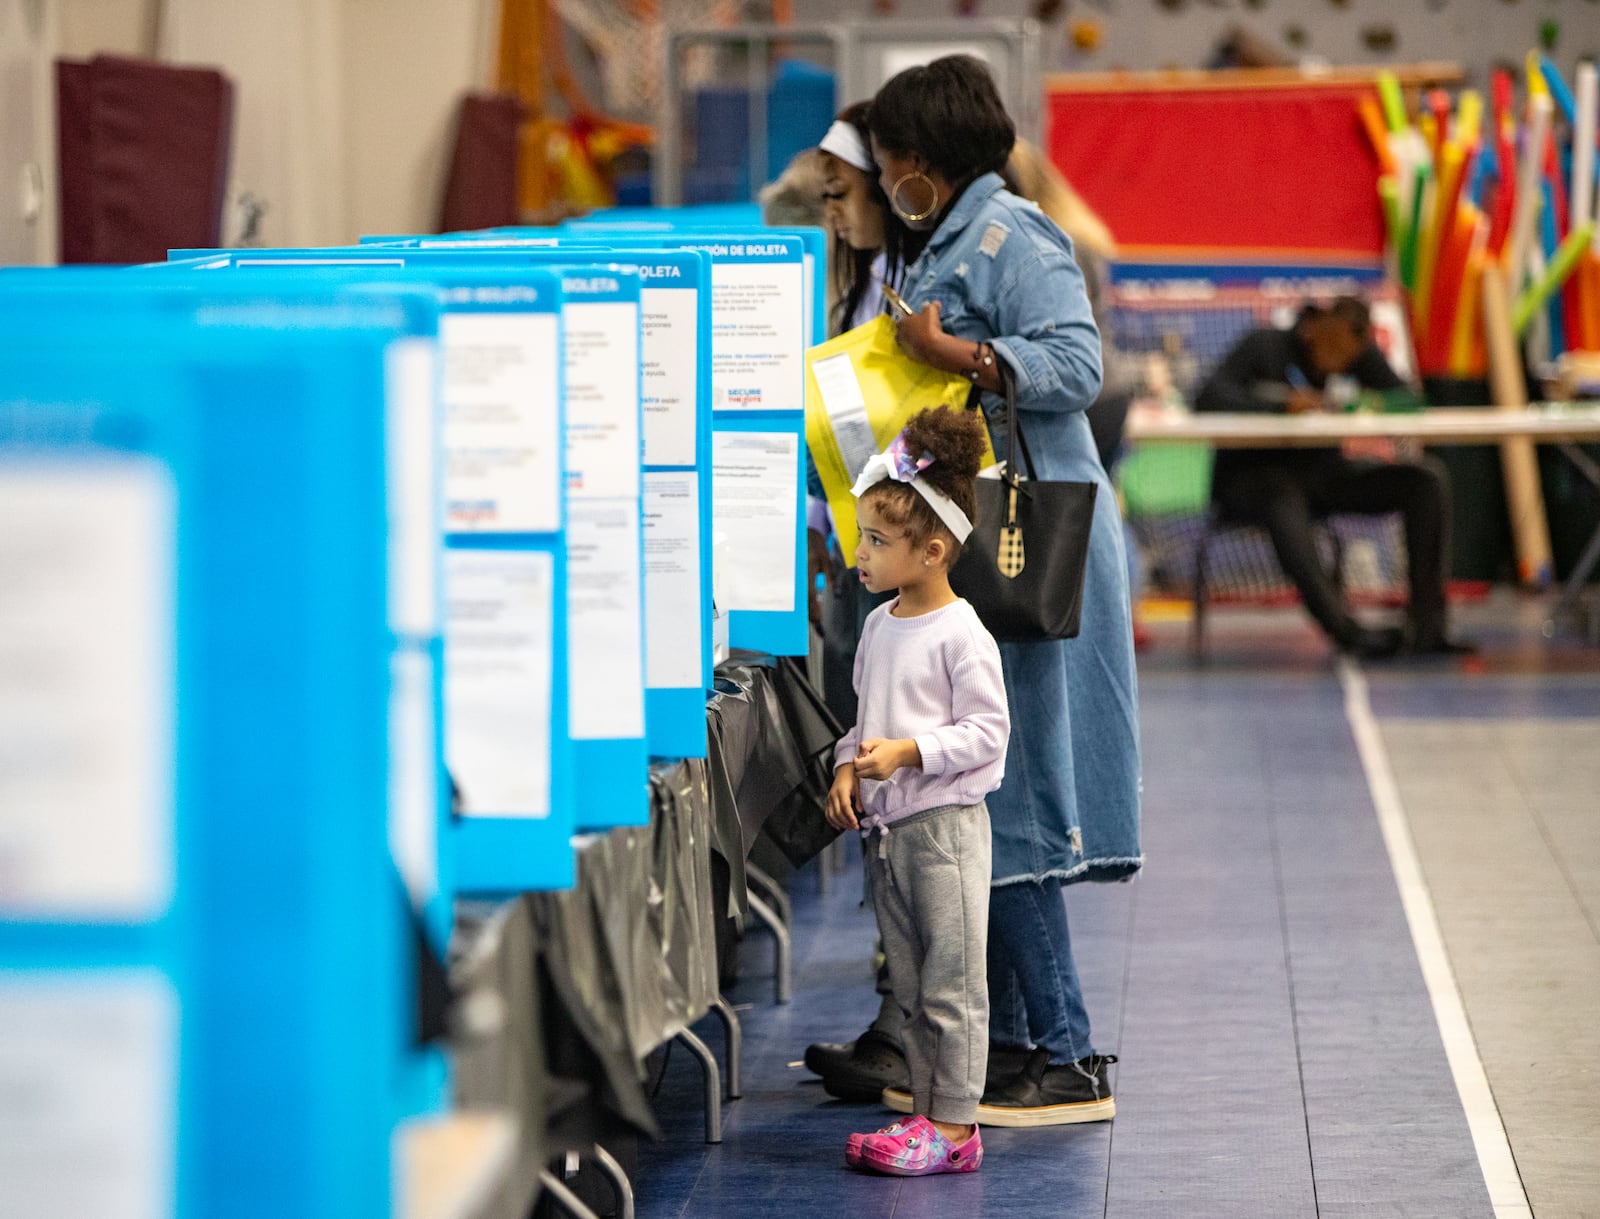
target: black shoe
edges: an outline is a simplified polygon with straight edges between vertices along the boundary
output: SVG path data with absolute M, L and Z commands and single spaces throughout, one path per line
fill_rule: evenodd
M 1025 1070 L 1033 1050 L 991 1042 L 988 1051 L 983 1101 L 987 1102 L 1011 1084 Z
M 1399 655 L 1406 646 L 1406 633 L 1399 628 L 1372 628 L 1357 626 L 1350 632 L 1337 640 L 1342 651 L 1361 659 L 1387 659 Z
M 804 1056 L 807 1067 L 822 1077 L 824 1090 L 834 1098 L 860 1102 L 878 1102 L 886 1088 L 909 1088 L 909 1075 L 903 1051 L 897 1041 L 874 1029 L 868 1029 L 854 1042 L 847 1045 L 820 1043 L 808 1047 Z
M 808 1070 L 820 1076 L 826 1076 L 843 1068 L 848 1062 L 855 1048 L 855 1042 L 848 1043 L 814 1043 L 808 1046 L 804 1053 L 804 1064 Z
M 985 1103 L 999 1095 L 1017 1079 L 1027 1065 L 1034 1051 L 990 1042 L 987 1061 L 985 1087 L 981 1103 Z M 913 1112 L 913 1099 L 906 1085 L 885 1088 L 881 1102 L 892 1111 L 909 1114 Z
M 1048 1049 L 1033 1050 L 1024 1069 L 1012 1083 L 979 1105 L 977 1121 L 981 1125 L 1008 1127 L 1039 1127 L 1106 1120 L 1115 1116 L 1115 1104 L 1105 1068 L 1118 1060 L 1112 1055 L 1092 1055 L 1066 1065 L 1050 1065 Z

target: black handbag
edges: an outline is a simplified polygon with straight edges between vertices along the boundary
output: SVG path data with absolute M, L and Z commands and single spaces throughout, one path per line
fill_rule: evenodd
M 1009 448 L 1001 477 L 976 479 L 977 520 L 949 577 L 953 590 L 972 604 L 983 624 L 998 641 L 1037 642 L 1075 637 L 1079 632 L 1083 587 L 1097 491 L 1096 482 L 1038 481 L 1016 407 L 1014 375 L 1004 361 L 996 361 L 1003 385 Z

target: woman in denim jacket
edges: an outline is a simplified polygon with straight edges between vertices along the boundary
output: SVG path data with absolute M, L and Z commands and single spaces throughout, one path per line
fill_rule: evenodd
M 1068 641 L 1000 645 L 1013 728 L 1002 787 L 990 797 L 993 855 L 988 971 L 991 1002 L 991 1066 L 980 1124 L 1038 1126 L 1107 1119 L 1116 1111 L 1105 1067 L 1113 1058 L 1095 1053 L 1071 949 L 1062 883 L 1129 878 L 1143 863 L 1139 840 L 1139 737 L 1127 567 L 1117 501 L 1098 458 L 1085 411 L 1102 387 L 1101 345 L 1071 241 L 1034 205 L 1004 190 L 999 174 L 1016 136 L 985 66 L 971 56 L 952 56 L 901 72 L 882 87 L 870 107 L 872 150 L 889 203 L 906 224 L 932 234 L 905 276 L 903 294 L 915 312 L 899 321 L 900 344 L 929 366 L 968 375 L 982 392 L 991 419 L 1003 408 L 998 360 L 1014 373 L 1019 416 L 1040 478 L 1100 483 L 1086 572 L 1080 636 Z

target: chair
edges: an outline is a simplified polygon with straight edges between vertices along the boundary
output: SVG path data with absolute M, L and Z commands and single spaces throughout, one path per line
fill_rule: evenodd
M 1214 503 L 1207 510 L 1195 548 L 1191 595 L 1193 605 L 1190 636 L 1190 656 L 1198 663 L 1203 663 L 1206 655 L 1205 632 L 1209 599 L 1208 577 L 1212 551 L 1216 543 L 1229 535 L 1259 539 L 1258 548 L 1272 555 L 1270 538 L 1265 529 L 1259 525 L 1229 517 Z M 1339 533 L 1333 526 L 1330 517 L 1323 516 L 1312 521 L 1319 543 L 1319 551 L 1327 551 L 1329 559 L 1329 574 L 1335 586 L 1342 592 L 1344 587 L 1344 545 Z M 1264 560 L 1276 567 L 1275 556 Z

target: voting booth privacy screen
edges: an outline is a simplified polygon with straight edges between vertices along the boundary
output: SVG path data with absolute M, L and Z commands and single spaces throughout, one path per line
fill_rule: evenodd
M 394 239 L 329 250 L 174 251 L 166 265 L 0 274 L 0 716 L 0 861 L 0 1078 L 25 1085 L 0 1116 L 0 1214 L 350 1216 L 392 1213 L 394 1131 L 403 1118 L 446 1105 L 448 1066 L 418 1040 L 414 935 L 447 952 L 457 899 L 571 886 L 577 836 L 651 822 L 650 759 L 704 757 L 713 666 L 730 648 L 805 654 L 803 354 L 821 331 L 821 234 L 678 213 L 607 217 L 557 230 Z M 63 1179 L 61 1147 L 103 1146 L 104 1170 Z
M 319 1215 L 387 1213 L 390 1189 L 389 1138 L 401 1105 L 396 1089 L 412 1039 L 402 890 L 388 847 L 391 706 L 386 360 L 412 327 L 397 303 L 341 307 L 319 327 L 302 301 L 294 331 L 241 323 L 240 316 L 142 317 L 108 308 L 103 331 L 78 310 L 29 301 L 25 321 L 0 294 L 7 338 L 0 371 L 0 495 L 5 505 L 6 646 L 33 663 L 7 666 L 0 706 L 7 741 L 27 745 L 2 772 L 7 883 L 0 897 L 0 1075 L 30 1086 L 8 1092 L 0 1213 Z M 98 1145 L 100 1171 L 62 1175 L 60 1147 Z

